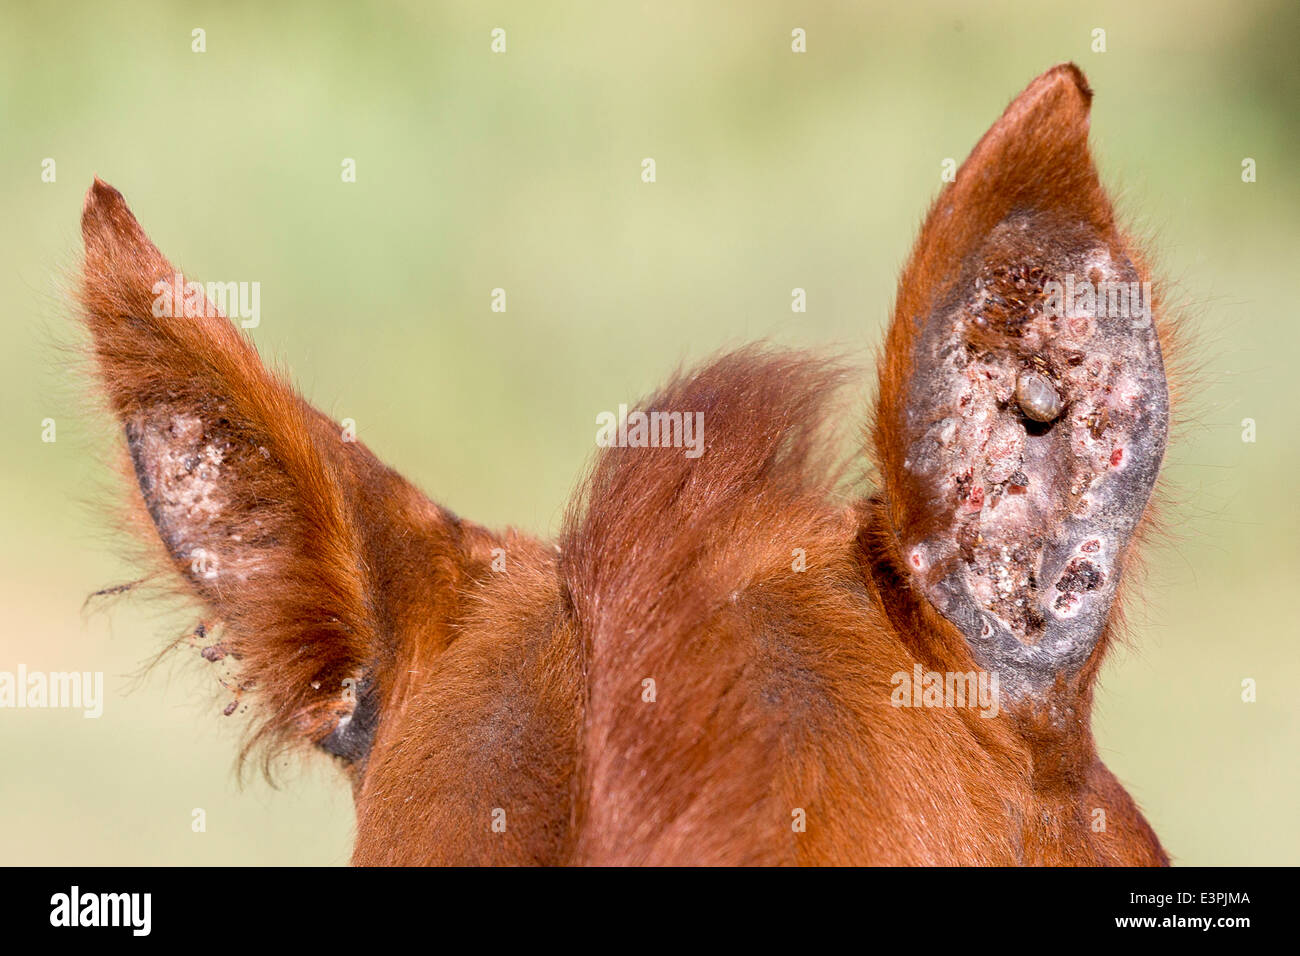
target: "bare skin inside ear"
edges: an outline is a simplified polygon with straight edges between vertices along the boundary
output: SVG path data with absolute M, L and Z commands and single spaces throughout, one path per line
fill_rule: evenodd
M 258 548 L 258 542 L 249 540 L 252 521 L 239 522 L 231 498 L 231 474 L 250 471 L 236 459 L 245 450 L 237 445 L 216 412 L 207 417 L 188 407 L 160 405 L 137 412 L 125 425 L 128 447 L 147 509 L 170 552 L 181 562 L 190 562 L 191 572 L 200 587 L 218 578 L 223 571 L 241 573 L 240 563 L 248 563 L 249 551 Z M 263 446 L 264 458 L 270 457 Z
M 1017 696 L 1039 693 L 1087 659 L 1106 624 L 1126 548 L 1153 488 L 1164 451 L 1168 420 L 1168 396 L 1148 288 L 1131 262 L 1084 227 L 1071 227 L 1044 215 L 1021 213 L 1005 219 L 965 261 L 952 293 L 921 324 L 909 397 L 906 467 L 929 495 L 940 520 L 930 523 L 923 539 L 907 542 L 907 559 L 931 603 L 961 630 L 983 667 L 1003 670 L 1004 687 Z

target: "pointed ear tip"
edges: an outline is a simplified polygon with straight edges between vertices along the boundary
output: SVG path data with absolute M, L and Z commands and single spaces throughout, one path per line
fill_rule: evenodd
M 83 238 L 88 236 L 91 231 L 97 227 L 99 223 L 118 209 L 126 209 L 125 200 L 121 193 L 96 175 L 84 198 L 81 221 Z
M 89 212 L 92 208 L 112 205 L 125 202 L 120 192 L 97 176 L 95 176 L 92 184 L 86 193 L 83 204 L 83 213 Z
M 1093 92 L 1083 71 L 1074 62 L 1064 62 L 1053 67 L 1044 73 L 1041 79 L 1050 79 L 1055 83 L 1066 83 L 1074 86 L 1086 101 L 1091 101 Z
M 1075 63 L 1067 62 L 1053 67 L 1038 76 L 1010 103 L 998 121 L 990 129 L 981 145 L 988 144 L 995 147 L 1025 140 L 1057 140 L 1063 131 L 1074 131 L 1085 135 L 1089 125 L 1092 91 L 1082 70 Z
M 1083 71 L 1074 62 L 1066 62 L 1054 66 L 1036 78 L 1018 99 L 1036 101 L 1051 96 L 1060 97 L 1060 102 L 1068 108 L 1076 110 L 1086 117 L 1090 109 L 1093 92 Z

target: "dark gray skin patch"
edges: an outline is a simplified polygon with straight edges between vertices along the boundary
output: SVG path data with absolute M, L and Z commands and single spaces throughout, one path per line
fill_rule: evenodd
M 1069 277 L 1076 285 L 1139 282 L 1133 263 L 1080 228 L 1074 230 L 1024 214 L 1002 223 L 969 261 L 952 295 L 922 323 L 909 402 L 907 467 L 944 516 L 925 539 L 905 542 L 911 573 L 933 605 L 961 630 L 982 668 L 999 671 L 1002 690 L 1014 699 L 1045 694 L 1059 676 L 1075 672 L 1090 656 L 1108 619 L 1126 548 L 1148 500 L 1162 461 L 1168 426 L 1168 397 L 1162 359 L 1148 300 L 1118 303 L 1102 294 L 1092 308 L 1051 296 Z
M 319 746 L 327 752 L 343 758 L 358 767 L 363 767 L 372 746 L 379 717 L 379 701 L 374 682 L 364 677 L 358 684 L 356 705 L 351 715 L 344 717 L 329 736 L 320 741 Z

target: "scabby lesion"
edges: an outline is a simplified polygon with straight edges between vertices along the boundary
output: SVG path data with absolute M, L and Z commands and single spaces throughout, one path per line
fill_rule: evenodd
M 126 419 L 127 444 L 144 503 L 168 551 L 196 584 L 215 586 L 223 576 L 234 573 L 244 578 L 257 563 L 260 536 L 264 536 L 269 522 L 250 518 L 245 502 L 234 498 L 235 489 L 246 489 L 247 457 L 257 455 L 264 459 L 270 455 L 250 444 L 223 414 L 224 409 L 162 403 L 145 408 Z
M 1132 464 L 1163 449 L 1163 413 L 1165 397 L 1158 345 L 1148 323 L 1118 320 L 1100 310 L 1099 300 L 1061 304 L 1057 290 L 1082 282 L 1135 284 L 1138 274 L 1127 258 L 1080 230 L 1053 230 L 1029 217 L 1019 217 L 995 228 L 945 301 L 923 322 L 909 401 L 908 424 L 913 436 L 905 463 L 936 510 L 922 540 L 910 542 L 908 563 L 937 608 L 968 623 L 974 639 L 1005 632 L 1034 654 L 1061 643 L 1060 629 L 1092 628 L 1108 611 L 1117 559 L 1145 505 L 1155 469 Z
M 1022 337 L 1036 316 L 1041 315 L 1048 296 L 1048 283 L 1054 278 L 1042 265 L 1031 262 L 1000 263 L 987 263 L 974 282 L 974 290 L 966 309 L 970 319 L 969 340 L 974 346 L 980 338 L 987 337 L 989 346 L 999 344 L 1002 340 Z

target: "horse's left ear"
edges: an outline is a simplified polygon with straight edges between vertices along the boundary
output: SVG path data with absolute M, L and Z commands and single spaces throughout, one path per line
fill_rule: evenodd
M 1037 696 L 1079 673 L 1100 645 L 1133 535 L 1155 482 L 1165 447 L 1169 406 L 1150 277 L 1119 228 L 1087 147 L 1091 93 L 1079 68 L 1067 63 L 1036 78 L 989 130 L 933 205 L 902 276 L 880 378 L 874 433 L 876 460 L 885 480 L 884 519 L 896 569 L 929 604 L 960 631 L 977 662 L 1001 673 L 1003 687 L 1014 697 Z
M 380 463 L 359 441 L 308 405 L 283 379 L 265 369 L 250 340 L 204 299 L 201 285 L 188 283 L 147 238 L 119 192 L 97 179 L 86 198 L 82 221 L 85 255 L 81 301 L 103 390 L 124 431 L 130 463 L 144 507 L 171 566 L 223 628 L 222 643 L 240 663 L 240 676 L 260 697 L 262 733 L 317 743 L 356 762 L 364 756 L 387 685 L 396 627 L 417 595 L 424 595 L 420 616 L 434 643 L 446 640 L 444 629 L 460 582 L 474 561 L 474 534 Z

